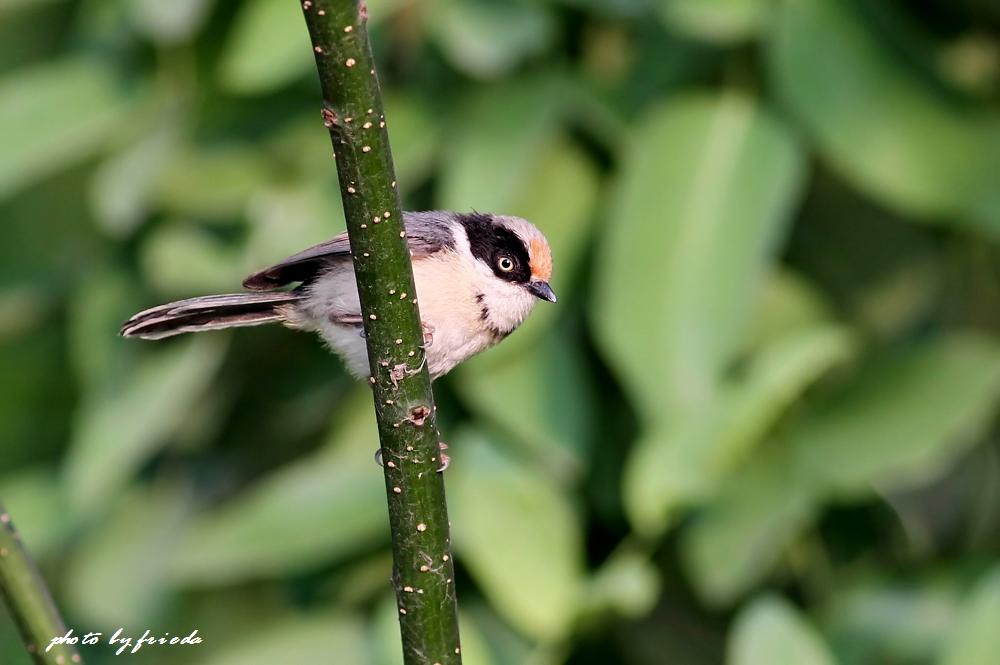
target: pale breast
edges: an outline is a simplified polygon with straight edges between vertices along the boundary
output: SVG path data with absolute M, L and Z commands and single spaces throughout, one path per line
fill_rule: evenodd
M 454 255 L 449 253 L 442 256 L 419 260 L 414 263 L 414 273 L 422 319 L 430 335 L 431 343 L 426 349 L 429 369 L 434 377 L 445 374 L 462 361 L 496 343 L 498 339 L 482 321 L 482 306 L 477 298 L 479 292 L 476 286 L 479 276 Z
M 434 378 L 445 374 L 467 358 L 495 344 L 502 338 L 483 321 L 483 308 L 476 283 L 482 278 L 453 254 L 444 253 L 437 256 L 418 259 L 413 262 L 418 304 L 429 344 L 426 348 L 428 369 Z M 343 359 L 350 372 L 360 378 L 368 377 L 369 369 L 365 340 L 362 334 L 361 317 L 353 271 L 348 263 L 322 276 L 309 290 L 309 296 L 299 308 L 295 317 L 289 317 L 288 325 L 319 332 L 328 345 Z

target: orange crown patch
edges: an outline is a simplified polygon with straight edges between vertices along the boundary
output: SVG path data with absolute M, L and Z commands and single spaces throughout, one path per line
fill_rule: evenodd
M 545 240 L 540 238 L 533 238 L 530 242 L 530 266 L 533 277 L 543 281 L 547 281 L 551 278 L 552 270 L 552 259 L 549 247 Z

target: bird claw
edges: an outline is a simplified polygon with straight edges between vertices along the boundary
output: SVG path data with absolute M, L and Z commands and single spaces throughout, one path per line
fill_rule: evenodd
M 448 444 L 442 441 L 438 442 L 438 447 L 440 451 L 439 456 L 441 462 L 441 466 L 437 470 L 438 473 L 445 471 L 449 467 L 451 460 L 450 456 L 444 453 L 443 451 L 448 449 Z
M 432 346 L 434 338 L 433 337 L 435 330 L 434 326 L 426 323 L 422 323 L 423 337 L 423 344 L 421 348 L 426 349 Z

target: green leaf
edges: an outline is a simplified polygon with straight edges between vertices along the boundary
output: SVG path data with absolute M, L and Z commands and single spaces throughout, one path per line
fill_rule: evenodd
M 800 152 L 784 128 L 752 100 L 735 93 L 682 98 L 649 114 L 642 122 L 626 160 L 611 222 L 601 245 L 598 288 L 591 317 L 604 353 L 648 421 L 664 420 L 712 400 L 721 371 L 730 363 L 744 333 L 747 310 L 765 269 L 782 235 L 801 184 L 804 166 Z
M 956 625 L 956 630 L 951 639 L 940 662 L 943 665 L 982 665 L 992 662 L 1000 651 L 1000 632 L 997 628 L 1000 615 L 1000 568 L 995 567 L 977 584 Z
M 553 131 L 561 104 L 560 79 L 547 75 L 512 84 L 491 87 L 465 103 L 450 123 L 450 133 L 443 158 L 437 202 L 441 208 L 451 210 L 507 211 L 529 186 L 538 154 L 539 144 L 544 144 Z M 513 108 L 532 109 L 530 114 L 510 113 Z
M 96 170 L 91 187 L 91 198 L 97 222 L 106 231 L 114 237 L 127 236 L 138 227 L 150 211 L 150 204 L 157 180 L 167 163 L 177 138 L 173 130 L 159 128 L 153 130 L 108 159 Z
M 223 87 L 235 93 L 258 94 L 274 90 L 306 74 L 312 61 L 312 50 L 308 33 L 304 27 L 301 5 L 280 0 L 249 0 L 236 15 L 235 24 L 224 45 L 218 68 L 218 78 Z
M 681 551 L 690 579 L 704 600 L 715 607 L 730 604 L 771 570 L 789 543 L 812 519 L 816 509 L 814 491 L 798 476 L 787 446 L 766 446 L 722 484 L 716 496 L 706 502 L 693 523 L 684 530 Z
M 802 276 L 781 266 L 770 274 L 757 302 L 755 311 L 743 341 L 748 350 L 754 351 L 765 345 L 798 331 L 811 329 L 833 322 L 831 308 L 817 288 Z
M 798 456 L 799 473 L 832 490 L 850 493 L 867 492 L 873 483 L 896 489 L 937 474 L 991 422 L 1000 394 L 1000 345 L 990 339 L 969 334 L 955 334 L 917 344 L 883 361 L 867 363 L 858 379 L 836 399 L 828 400 L 789 434 Z
M 19 284 L 4 288 L 0 292 L 0 349 L 7 343 L 43 325 L 48 305 L 47 298 L 40 284 Z
M 164 570 L 190 507 L 190 494 L 184 487 L 171 484 L 161 484 L 152 489 L 140 487 L 122 495 L 109 514 L 94 522 L 83 535 L 82 541 L 74 545 L 67 567 L 65 600 L 73 613 L 93 625 L 124 627 L 129 634 L 146 629 L 148 625 L 165 607 L 171 592 Z
M 781 3 L 769 55 L 769 68 L 778 93 L 808 132 L 827 162 L 856 188 L 903 212 L 953 223 L 976 222 L 996 237 L 1000 232 L 1000 192 L 994 175 L 1000 170 L 1000 116 L 950 103 L 940 92 L 914 74 L 906 63 L 893 57 L 886 45 L 907 35 L 880 36 L 865 24 L 857 4 L 838 0 L 805 0 Z
M 174 222 L 161 226 L 144 238 L 139 254 L 143 274 L 159 293 L 178 298 L 210 292 L 221 293 L 238 291 L 243 278 L 248 273 L 239 260 L 241 253 L 204 229 L 188 223 Z
M 117 130 L 129 105 L 127 96 L 118 88 L 111 73 L 96 60 L 81 59 L 61 60 L 18 70 L 0 79 L 0 143 L 3 147 L 3 158 L 0 162 L 0 199 L 21 188 L 68 167 L 98 150 Z
M 170 345 L 143 357 L 130 372 L 127 380 L 86 395 L 77 413 L 72 440 L 65 459 L 64 475 L 72 508 L 80 514 L 88 514 L 101 506 L 130 480 L 133 474 L 183 425 L 187 412 L 195 406 L 214 375 L 225 349 L 219 338 L 201 338 Z
M 846 576 L 839 576 L 836 586 L 823 602 L 821 612 L 823 630 L 843 663 L 908 663 L 927 662 L 927 654 L 940 654 L 942 646 L 958 625 L 962 595 L 961 585 L 956 578 L 962 575 L 962 567 L 931 566 L 915 577 L 902 571 L 889 575 L 874 561 L 859 576 L 855 570 Z
M 845 361 L 851 353 L 851 338 L 844 329 L 833 325 L 818 325 L 798 331 L 793 331 L 761 348 L 749 358 L 744 375 L 727 381 L 720 389 L 717 400 L 702 410 L 688 412 L 666 427 L 642 438 L 627 462 L 624 481 L 626 510 L 637 529 L 649 536 L 659 535 L 680 508 L 710 494 L 768 433 L 781 416 L 810 385 L 834 366 Z
M 625 617 L 638 619 L 647 615 L 659 601 L 662 588 L 662 579 L 659 571 L 646 554 L 622 547 L 608 558 L 596 571 L 588 585 L 583 603 L 586 613 L 600 613 L 608 610 Z
M 554 331 L 516 357 L 497 360 L 487 354 L 465 364 L 457 374 L 460 396 L 474 411 L 495 422 L 522 444 L 542 463 L 548 475 L 569 485 L 577 481 L 585 470 L 595 421 L 593 406 L 597 398 L 596 389 L 586 371 L 584 356 L 575 339 Z
M 801 343 L 817 350 L 801 352 L 793 345 L 752 372 L 746 383 L 724 381 L 724 374 L 740 350 L 757 289 L 786 223 L 801 180 L 803 165 L 799 151 L 785 131 L 752 101 L 736 94 L 688 97 L 654 112 L 640 127 L 625 166 L 613 220 L 603 244 L 596 301 L 591 313 L 600 344 L 645 418 L 646 429 L 625 469 L 626 508 L 633 523 L 650 537 L 664 528 L 673 506 L 703 492 L 710 482 L 712 468 L 738 456 L 726 450 L 748 449 L 798 391 L 835 360 L 842 342 L 828 337 Z
M 631 18 L 642 17 L 652 11 L 656 0 L 547 0 L 550 4 L 575 6 L 600 15 L 605 15 L 613 17 L 624 17 Z
M 769 4 L 763 0 L 659 0 L 660 13 L 667 25 L 693 37 L 719 43 L 729 43 L 743 40 L 754 35 L 765 25 Z
M 508 72 L 525 59 L 543 52 L 553 41 L 558 25 L 549 9 L 536 3 L 518 2 L 497 3 L 480 0 L 438 0 L 426 14 L 428 18 L 427 29 L 430 36 L 434 38 L 454 67 L 474 77 L 493 78 Z
M 0 0 L 0 18 L 6 13 L 12 13 L 16 11 L 37 7 L 64 1 L 65 0 Z
M 249 0 L 237 14 L 234 27 L 227 39 L 218 66 L 217 75 L 222 86 L 231 92 L 250 95 L 270 92 L 308 74 L 313 61 L 311 44 L 303 19 L 301 3 L 291 3 L 280 0 Z M 369 3 L 369 30 L 404 4 L 405 0 L 385 0 Z
M 133 344 L 124 345 L 114 333 L 125 319 L 133 312 L 129 305 L 135 301 L 135 284 L 127 274 L 105 270 L 89 274 L 75 285 L 68 312 L 69 358 L 76 379 L 86 394 L 94 394 L 128 378 L 140 346 Z
M 266 186 L 271 176 L 269 165 L 262 155 L 250 146 L 241 144 L 203 150 L 197 146 L 188 146 L 176 153 L 157 182 L 154 201 L 165 210 L 182 216 L 211 217 L 232 217 L 241 215 L 256 192 Z
M 896 490 L 939 472 L 988 423 L 1000 392 L 1000 347 L 992 341 L 969 335 L 956 335 L 919 344 L 888 359 L 870 361 L 840 395 L 826 400 L 797 420 L 777 445 L 765 447 L 746 465 L 727 476 L 717 495 L 705 504 L 697 520 L 684 532 L 683 551 L 694 584 L 708 601 L 719 604 L 730 602 L 763 577 L 777 562 L 782 550 L 811 519 L 819 501 L 832 493 L 868 496 L 874 483 Z M 741 552 L 734 562 L 732 552 Z M 685 472 L 671 470 L 683 478 Z
M 365 631 L 362 622 L 352 615 L 330 612 L 316 612 L 296 616 L 292 615 L 262 626 L 251 634 L 241 635 L 233 643 L 214 650 L 213 655 L 195 660 L 200 645 L 190 648 L 189 655 L 184 657 L 185 662 L 195 662 L 199 665 L 272 665 L 276 663 L 301 663 L 322 662 L 350 664 L 369 662 Z
M 565 634 L 575 614 L 583 580 L 583 541 L 578 517 L 564 494 L 550 481 L 516 459 L 504 453 L 483 437 L 468 431 L 458 437 L 454 448 L 458 451 L 448 472 L 454 543 L 459 561 L 468 568 L 495 608 L 514 626 L 526 634 L 541 640 L 554 640 Z
M 50 468 L 36 466 L 8 473 L 0 479 L 0 499 L 9 513 L 14 516 L 19 535 L 35 559 L 43 559 L 57 552 L 59 547 L 70 534 L 73 524 L 66 517 L 68 511 L 64 494 L 59 489 L 59 476 Z
M 805 620 L 794 607 L 778 597 L 765 597 L 755 601 L 737 616 L 730 636 L 726 665 L 774 665 L 778 664 L 811 665 L 834 665 L 835 660 L 820 636 Z
M 70 425 L 70 412 L 77 400 L 72 381 L 67 380 L 70 371 L 65 362 L 65 338 L 62 330 L 52 324 L 51 315 L 46 315 L 45 325 L 0 344 L 0 396 L 0 442 L 0 468 L 10 470 L 26 465 L 54 459 L 65 446 L 65 441 Z M 30 307 L 25 314 L 31 316 Z
M 131 0 L 129 4 L 133 21 L 141 32 L 162 43 L 171 44 L 189 39 L 201 28 L 215 0 L 172 0 L 166 3 L 159 0 Z
M 172 578 L 182 585 L 210 586 L 257 578 L 278 577 L 311 569 L 321 563 L 341 559 L 384 542 L 388 536 L 384 481 L 372 455 L 378 448 L 378 438 L 370 408 L 370 394 L 358 390 L 343 406 L 330 442 L 315 454 L 278 470 L 259 481 L 242 494 L 197 516 L 182 535 L 171 566 Z
M 395 170 L 402 191 L 410 191 L 428 178 L 436 165 L 441 139 L 442 129 L 431 110 L 415 95 L 387 94 L 383 100 L 387 118 L 387 130 L 390 136 Z
M 808 387 L 833 367 L 846 361 L 852 353 L 852 338 L 845 328 L 835 325 L 819 325 L 812 328 L 790 332 L 761 348 L 746 361 L 745 374 L 725 385 L 720 403 L 723 407 L 722 426 L 718 439 L 710 443 L 706 450 L 708 470 L 717 474 L 732 469 L 769 430 L 779 418 Z

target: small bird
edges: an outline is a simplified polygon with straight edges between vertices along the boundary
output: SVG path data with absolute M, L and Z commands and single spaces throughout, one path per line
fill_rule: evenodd
M 524 321 L 539 299 L 555 303 L 557 298 L 549 284 L 553 262 L 547 238 L 532 224 L 523 218 L 474 212 L 466 214 L 444 211 L 404 212 L 404 224 L 413 261 L 413 271 L 422 322 L 427 365 L 432 379 L 442 376 L 468 358 L 500 342 Z M 242 285 L 252 293 L 197 297 L 155 307 L 134 315 L 122 326 L 121 336 L 159 339 L 185 333 L 279 322 L 294 329 L 318 332 L 358 379 L 370 375 L 360 304 L 347 233 L 343 233 L 249 276 Z

